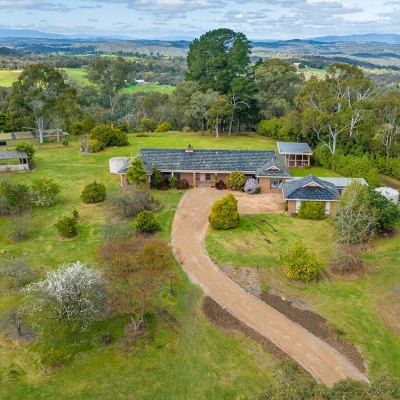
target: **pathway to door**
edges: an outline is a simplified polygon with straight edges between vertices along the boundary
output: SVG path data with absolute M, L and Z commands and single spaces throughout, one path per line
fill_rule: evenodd
M 182 197 L 176 212 L 172 229 L 172 244 L 175 255 L 190 279 L 200 287 L 221 306 L 241 321 L 270 340 L 296 361 L 316 379 L 326 385 L 331 386 L 340 380 L 347 378 L 366 381 L 367 377 L 359 371 L 352 363 L 336 350 L 262 301 L 251 295 L 225 275 L 214 263 L 205 251 L 204 241 L 208 228 L 208 217 L 212 203 L 228 192 L 207 188 L 191 189 Z M 239 210 L 241 214 L 282 212 L 283 201 L 280 194 L 268 194 L 250 195 L 234 192 L 239 201 Z

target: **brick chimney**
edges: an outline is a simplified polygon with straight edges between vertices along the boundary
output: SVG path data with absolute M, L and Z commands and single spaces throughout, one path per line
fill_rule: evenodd
M 186 147 L 185 152 L 190 154 L 194 152 L 192 151 L 194 151 L 192 146 L 190 145 L 192 144 L 188 144 L 187 149 Z

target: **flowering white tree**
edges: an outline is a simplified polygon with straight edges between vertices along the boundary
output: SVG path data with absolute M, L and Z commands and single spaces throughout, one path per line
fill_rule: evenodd
M 60 323 L 65 323 L 68 327 L 83 330 L 96 320 L 101 319 L 104 314 L 107 300 L 105 283 L 100 272 L 78 261 L 73 264 L 65 264 L 56 271 L 48 272 L 44 280 L 33 283 L 24 288 L 23 291 L 27 294 L 30 306 L 30 311 L 35 315 L 39 315 L 48 320 Z

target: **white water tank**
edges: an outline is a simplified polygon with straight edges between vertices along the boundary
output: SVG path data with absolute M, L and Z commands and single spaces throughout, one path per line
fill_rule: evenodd
M 390 200 L 392 200 L 397 206 L 399 203 L 399 191 L 395 189 L 388 187 L 380 187 L 375 189 L 377 191 L 385 197 Z
M 109 160 L 109 172 L 113 174 L 117 174 L 125 165 L 129 160 L 131 158 L 127 157 L 114 157 Z

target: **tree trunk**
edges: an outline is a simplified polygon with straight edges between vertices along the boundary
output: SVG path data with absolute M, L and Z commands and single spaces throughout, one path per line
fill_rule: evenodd
M 229 136 L 231 135 L 232 131 L 233 121 L 234 117 L 234 113 L 232 113 L 230 118 L 229 125 Z
M 218 121 L 215 125 L 216 138 L 219 138 L 219 126 Z
M 40 144 L 43 144 L 44 140 L 44 122 L 43 117 L 37 117 L 36 120 L 37 127 L 39 132 L 39 136 Z

